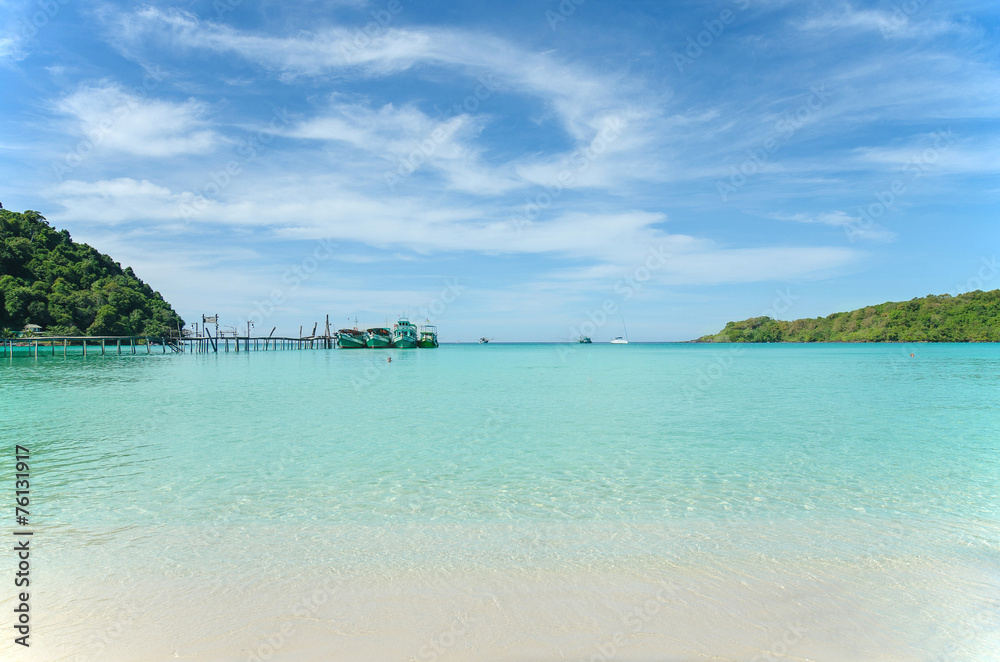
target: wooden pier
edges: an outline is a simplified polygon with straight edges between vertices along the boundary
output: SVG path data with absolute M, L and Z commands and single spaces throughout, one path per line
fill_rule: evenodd
M 336 339 L 332 336 L 312 336 L 296 338 L 285 337 L 213 336 L 189 336 L 181 339 L 181 346 L 191 353 L 207 353 L 251 351 L 302 350 L 311 349 L 335 349 Z
M 82 356 L 99 351 L 102 356 L 112 353 L 116 355 L 141 353 L 152 354 L 156 346 L 163 355 L 169 350 L 175 353 L 204 353 L 323 349 L 336 349 L 337 335 L 330 332 L 329 316 L 327 316 L 324 334 L 317 335 L 318 322 L 314 326 L 311 336 L 302 336 L 302 326 L 298 338 L 273 336 L 276 326 L 267 337 L 239 336 L 234 333 L 218 333 L 218 326 L 214 335 L 204 329 L 201 335 L 172 334 L 168 336 L 36 336 L 2 339 L 3 358 L 12 358 L 16 355 L 38 357 L 40 353 L 55 356 L 60 347 L 63 356 L 67 356 L 70 347 L 82 347 Z
M 179 345 L 177 337 L 123 336 L 42 336 L 24 338 L 2 339 L 3 358 L 14 357 L 16 351 L 23 348 L 27 350 L 16 354 L 38 357 L 40 353 L 49 353 L 54 357 L 60 348 L 64 357 L 68 354 L 68 348 L 82 346 L 82 355 L 87 356 L 88 352 L 106 355 L 110 352 L 118 355 L 125 354 L 152 353 L 154 346 L 158 346 L 160 353 L 166 353 L 168 348 L 173 352 L 182 352 L 184 348 Z
M 82 355 L 96 354 L 107 355 L 167 353 L 203 353 L 322 349 L 334 349 L 336 345 L 336 335 L 312 336 L 293 338 L 287 337 L 205 336 L 162 337 L 138 336 L 47 336 L 7 339 L 2 339 L 2 357 L 51 355 L 56 356 L 58 352 L 67 357 L 70 348 L 82 348 Z

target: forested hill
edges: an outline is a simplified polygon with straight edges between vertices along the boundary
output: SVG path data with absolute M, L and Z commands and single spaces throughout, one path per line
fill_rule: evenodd
M 889 302 L 848 312 L 836 313 L 823 318 L 780 321 L 767 317 L 759 317 L 737 322 L 729 322 L 720 333 L 699 338 L 697 342 L 1000 342 L 1000 290 L 978 291 L 957 295 L 933 295 L 904 302 Z
M 68 230 L 57 231 L 36 211 L 18 213 L 0 209 L 0 333 L 20 332 L 28 323 L 42 326 L 46 335 L 138 335 L 161 336 L 182 327 L 184 322 L 164 299 L 135 275 L 130 267 L 125 268 L 90 246 L 72 241 Z

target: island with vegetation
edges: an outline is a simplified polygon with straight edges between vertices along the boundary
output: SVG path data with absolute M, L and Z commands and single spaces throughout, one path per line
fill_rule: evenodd
M 818 318 L 781 321 L 764 316 L 729 323 L 717 334 L 704 336 L 693 342 L 738 342 L 742 343 L 789 342 L 1000 342 L 1000 290 L 977 291 L 956 295 L 932 295 L 903 302 L 890 302 Z
M 34 331 L 34 335 L 149 336 L 162 337 L 178 333 L 185 323 L 163 297 L 138 278 L 130 267 L 123 268 L 110 257 L 85 244 L 74 242 L 67 230 L 56 230 L 36 211 L 15 212 L 0 209 L 0 335 L 7 337 Z

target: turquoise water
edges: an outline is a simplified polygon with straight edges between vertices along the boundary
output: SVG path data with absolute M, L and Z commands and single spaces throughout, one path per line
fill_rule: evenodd
M 630 659 L 630 652 L 679 650 L 677 659 L 752 659 L 770 652 L 792 616 L 811 624 L 798 641 L 798 659 L 997 659 L 1000 624 L 1000 347 L 992 345 L 489 345 L 443 346 L 436 350 L 254 352 L 249 354 L 19 357 L 0 362 L 0 402 L 6 446 L 21 442 L 32 450 L 33 516 L 40 571 L 48 583 L 38 589 L 39 640 L 52 646 L 40 659 L 75 659 L 73 639 L 94 631 L 81 612 L 99 613 L 127 627 L 81 659 L 130 658 L 139 641 L 170 658 L 151 624 L 176 619 L 179 633 L 195 587 L 223 593 L 256 585 L 287 586 L 325 574 L 396 585 L 444 575 L 489 578 L 497 585 L 571 586 L 574 613 L 593 619 L 576 652 L 531 659 Z M 729 638 L 684 649 L 685 634 L 595 653 L 615 629 L 602 632 L 596 615 L 607 608 L 607 591 L 578 592 L 622 575 L 638 581 L 700 584 L 677 604 L 704 617 L 693 630 L 728 629 Z M 218 625 L 235 634 L 244 619 L 267 631 L 279 618 L 247 605 Z M 469 659 L 489 659 L 498 634 L 486 628 L 464 639 Z M 234 635 L 212 648 L 217 659 L 249 659 Z M 428 659 L 404 643 L 406 633 L 386 625 L 384 635 L 399 645 L 398 659 Z M 141 605 L 153 591 L 156 605 L 113 617 L 117 594 Z M 552 614 L 559 597 L 540 598 L 528 608 Z M 532 640 L 554 644 L 558 634 L 537 626 Z M 672 625 L 653 620 L 645 628 L 670 635 Z M 5 460 L 0 480 L 12 489 L 12 465 Z M 614 598 L 629 604 L 629 589 Z

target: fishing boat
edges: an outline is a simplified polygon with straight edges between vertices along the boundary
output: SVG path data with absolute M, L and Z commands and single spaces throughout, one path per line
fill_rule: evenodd
M 366 333 L 358 329 L 340 329 L 337 333 L 337 344 L 339 348 L 344 349 L 366 348 Z
M 422 326 L 421 325 L 418 343 L 418 347 L 423 348 L 435 348 L 439 346 L 437 333 L 437 329 L 435 325 L 426 324 Z
M 589 337 L 585 336 L 579 336 L 581 337 L 577 338 L 577 342 L 583 344 L 591 344 L 593 340 Z
M 481 337 L 479 340 L 479 344 L 488 344 L 490 341 L 490 339 L 485 337 Z
M 413 348 L 417 347 L 419 340 L 417 327 L 404 318 L 400 318 L 394 326 L 392 335 L 393 345 L 397 348 Z
M 391 331 L 387 328 L 381 327 L 367 329 L 365 333 L 366 346 L 370 348 L 388 348 L 393 347 L 393 340 Z

